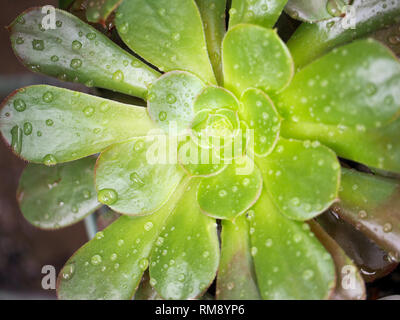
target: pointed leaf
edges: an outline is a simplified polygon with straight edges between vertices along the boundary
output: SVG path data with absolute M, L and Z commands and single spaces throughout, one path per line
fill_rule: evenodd
M 99 201 L 107 205 L 116 211 L 124 214 L 135 215 L 149 214 L 159 209 L 169 198 L 185 174 L 182 170 L 174 161 L 169 162 L 169 149 L 170 145 L 166 135 L 150 137 L 137 138 L 118 144 L 112 146 L 102 153 L 98 159 L 96 166 L 96 187 Z
M 373 40 L 360 40 L 334 50 L 306 67 L 296 74 L 290 86 L 278 96 L 278 107 L 284 117 L 294 122 L 302 122 L 323 123 L 328 125 L 351 126 L 361 131 L 371 127 L 378 127 L 396 119 L 400 116 L 400 93 L 398 89 L 400 85 L 400 63 L 390 50 Z
M 277 34 L 275 30 L 267 29 L 253 25 L 239 25 L 230 29 L 226 35 L 223 42 L 223 58 L 224 86 L 240 97 L 243 92 L 249 88 L 258 88 L 268 92 L 275 92 L 283 90 L 290 82 L 294 71 L 292 59 L 288 50 Z M 266 57 L 274 57 L 270 59 L 266 59 Z
M 151 250 L 167 218 L 187 188 L 187 181 L 183 181 L 167 204 L 151 216 L 135 217 L 124 216 L 120 218 L 104 230 L 96 235 L 94 239 L 90 241 L 78 250 L 68 261 L 58 276 L 57 287 L 57 294 L 60 299 L 107 299 L 132 299 L 144 272 L 148 267 Z
M 186 191 L 185 196 L 181 198 L 174 211 L 169 218 L 157 241 L 151 256 L 150 272 L 151 282 L 161 296 L 166 299 L 193 299 L 198 297 L 207 289 L 214 279 L 217 271 L 219 260 L 219 246 L 215 220 L 206 216 L 201 213 L 196 201 L 196 195 L 198 180 L 193 180 L 189 185 Z
M 255 203 L 260 195 L 262 188 L 262 179 L 260 171 L 251 159 L 245 156 L 236 160 L 233 164 L 229 165 L 223 172 L 215 176 L 202 179 L 199 185 L 197 195 L 197 199 L 201 208 L 206 214 L 219 219 L 233 219 L 247 210 Z
M 15 53 L 25 65 L 34 71 L 57 77 L 62 80 L 78 82 L 91 86 L 100 87 L 144 98 L 148 87 L 160 74 L 126 52 L 101 33 L 76 17 L 64 11 L 56 9 L 57 20 L 55 29 L 44 29 L 42 23 L 43 17 L 42 8 L 38 7 L 25 12 L 16 19 L 10 26 L 12 44 Z
M 86 16 L 88 21 L 91 22 L 96 23 L 98 22 L 104 24 L 110 14 L 120 5 L 123 0 L 89 0 L 88 3 L 86 11 Z
M 221 246 L 221 258 L 217 280 L 217 286 L 216 295 L 218 300 L 260 300 L 260 294 L 258 290 L 252 257 L 250 251 L 250 246 L 249 227 L 245 216 L 240 216 L 233 222 L 226 220 L 222 221 Z
M 229 27 L 232 27 L 237 24 L 242 23 L 247 23 L 256 24 L 268 28 L 272 28 L 280 15 L 286 4 L 288 0 L 256 0 L 250 1 L 236 0 L 232 0 L 232 4 L 231 8 L 229 12 L 230 16 Z
M 221 45 L 226 29 L 225 22 L 226 0 L 196 0 L 196 2 L 202 17 L 208 52 L 218 84 L 222 84 L 223 82 L 221 51 Z
M 335 154 L 329 149 L 317 142 L 288 140 L 281 138 L 274 150 L 267 158 L 257 158 L 256 161 L 262 173 L 265 185 L 272 199 L 280 212 L 290 219 L 301 220 L 308 220 L 316 216 L 324 211 L 336 200 L 338 192 L 340 176 L 340 166 Z
M 359 271 L 350 258 L 345 253 L 342 249 L 317 222 L 312 220 L 309 222 L 311 229 L 318 239 L 324 246 L 331 255 L 335 263 L 336 275 L 336 286 L 331 299 L 336 300 L 364 300 L 366 297 L 366 288 L 362 277 Z
M 153 84 L 149 90 L 148 101 L 148 111 L 152 119 L 163 129 L 167 132 L 175 128 L 177 131 L 175 135 L 188 128 L 194 117 L 193 105 L 196 97 L 204 88 L 204 83 L 198 78 L 192 74 L 185 72 L 175 71 L 166 74 L 161 77 Z
M 51 168 L 46 167 L 42 165 L 30 164 L 26 167 L 21 177 L 17 193 L 17 197 L 20 208 L 24 216 L 29 222 L 37 227 L 45 229 L 56 229 L 68 226 L 81 220 L 86 216 L 98 209 L 102 205 L 97 201 L 96 192 L 94 186 L 94 173 L 95 158 L 85 158 L 71 163 L 58 165 Z
M 355 226 L 387 252 L 392 260 L 400 261 L 400 184 L 398 180 L 390 179 L 359 172 L 353 170 L 343 169 L 341 182 L 340 201 L 333 206 L 333 210 L 345 220 Z
M 245 121 L 249 128 L 247 129 L 254 130 L 254 151 L 257 156 L 266 156 L 272 151 L 279 138 L 280 124 L 280 117 L 271 99 L 260 90 L 254 89 L 248 89 L 243 94 L 241 98 L 242 107 L 240 111 L 241 119 Z
M 299 139 L 316 139 L 336 152 L 340 157 L 362 163 L 369 166 L 389 171 L 400 173 L 400 141 L 398 138 L 400 130 L 400 119 L 380 128 L 356 128 L 343 126 L 327 125 L 320 123 L 306 123 L 302 122 L 296 123 L 292 121 L 283 121 L 281 127 L 281 136 Z
M 249 214 L 250 226 L 254 228 L 251 235 L 252 251 L 259 289 L 263 299 L 272 300 L 307 299 L 327 299 L 335 285 L 335 272 L 333 260 L 329 254 L 315 237 L 307 224 L 289 220 L 282 216 L 272 202 L 267 193 L 263 192 L 259 200 Z
M 285 5 L 285 10 L 292 18 L 311 23 L 317 22 L 323 20 L 331 19 L 334 17 L 341 17 L 345 16 L 346 12 L 346 7 L 351 4 L 352 0 L 289 0 L 286 6 Z
M 311 24 L 303 23 L 296 31 L 287 44 L 293 56 L 297 68 L 301 68 L 335 47 L 366 35 L 376 30 L 384 28 L 392 24 L 397 21 L 400 13 L 400 2 L 396 1 L 366 0 L 354 0 L 353 5 L 349 8 L 350 10 L 345 14 L 349 17 L 345 18 L 338 17 L 329 20 Z
M 101 151 L 111 144 L 132 137 L 145 135 L 155 126 L 146 113 L 146 108 L 123 104 L 89 95 L 45 85 L 38 85 L 17 90 L 4 101 L 0 114 L 0 129 L 4 139 L 13 149 L 15 153 L 32 162 L 52 165 L 81 158 Z
M 215 83 L 215 79 L 207 50 L 202 22 L 199 12 L 194 0 L 131 0 L 129 1 L 124 1 L 119 8 L 116 17 L 116 26 L 121 38 L 132 50 L 163 71 L 183 70 L 192 72 L 206 82 Z

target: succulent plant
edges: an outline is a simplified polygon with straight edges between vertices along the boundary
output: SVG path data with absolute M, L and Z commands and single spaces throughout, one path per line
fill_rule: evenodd
M 329 210 L 355 226 L 388 253 L 389 264 L 400 260 L 400 220 L 398 175 L 400 171 L 400 63 L 392 51 L 374 38 L 375 31 L 399 22 L 400 4 L 395 1 L 353 1 L 359 26 L 354 30 L 343 28 L 343 6 L 351 1 L 249 0 L 172 0 L 60 1 L 64 8 L 85 8 L 86 20 L 98 26 L 114 25 L 124 45 L 119 46 L 104 34 L 70 13 L 57 9 L 55 28 L 44 29 L 42 8 L 33 8 L 21 14 L 9 27 L 13 49 L 21 62 L 33 71 L 147 100 L 147 107 L 129 104 L 46 85 L 32 86 L 17 90 L 4 101 L 0 115 L 0 128 L 3 138 L 16 155 L 30 162 L 21 177 L 18 198 L 23 215 L 35 226 L 46 229 L 61 228 L 77 222 L 104 205 L 123 215 L 74 254 L 60 272 L 57 288 L 59 299 L 125 299 L 138 298 L 192 299 L 201 297 L 216 278 L 216 299 L 365 299 L 365 287 L 360 273 L 332 229 L 332 223 L 321 214 Z M 285 45 L 274 27 L 284 8 L 293 17 L 304 21 Z M 349 273 L 352 277 L 349 286 L 343 285 Z M 372 37 L 353 40 L 368 35 Z

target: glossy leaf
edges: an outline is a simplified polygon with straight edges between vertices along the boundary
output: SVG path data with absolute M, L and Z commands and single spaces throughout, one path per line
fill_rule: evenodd
M 215 78 L 208 54 L 201 16 L 194 0 L 130 0 L 122 3 L 118 10 L 115 21 L 120 37 L 132 50 L 163 71 L 182 70 L 192 72 L 206 82 L 215 83 Z
M 374 128 L 368 129 L 331 125 L 327 125 L 320 123 L 299 123 L 283 121 L 281 127 L 281 132 L 282 136 L 305 140 L 308 139 L 315 139 L 334 150 L 340 157 L 362 163 L 369 166 L 389 171 L 400 173 L 400 141 L 398 138 L 400 127 L 400 119 L 380 128 Z
M 262 190 L 262 179 L 260 171 L 254 164 L 251 158 L 243 157 L 237 160 L 226 168 L 223 172 L 215 176 L 202 179 L 198 188 L 197 199 L 201 208 L 206 214 L 219 219 L 227 219 L 231 220 L 248 210 L 257 200 Z
M 57 293 L 59 298 L 64 299 L 84 300 L 93 299 L 132 299 L 144 272 L 148 267 L 151 250 L 161 231 L 167 218 L 181 198 L 187 186 L 188 180 L 184 180 L 179 186 L 171 199 L 159 210 L 151 216 L 135 217 L 122 216 L 116 221 L 104 230 L 96 235 L 94 239 L 90 241 L 77 251 L 68 261 L 59 274 L 57 284 Z
M 238 98 L 247 88 L 258 88 L 268 92 L 275 92 L 283 90 L 289 83 L 293 75 L 293 62 L 289 52 L 285 45 L 274 30 L 268 29 L 253 25 L 243 24 L 230 29 L 225 36 L 223 43 L 223 58 L 224 86 L 233 92 Z M 265 57 L 274 57 L 269 59 Z
M 132 215 L 139 215 L 152 213 L 160 208 L 168 199 L 174 191 L 183 177 L 184 173 L 177 164 L 170 160 L 169 155 L 169 147 L 173 148 L 169 143 L 168 136 L 160 136 L 136 138 L 122 143 L 113 145 L 101 154 L 96 165 L 96 187 L 99 201 L 109 206 L 114 210 L 121 213 Z
M 260 292 L 263 299 L 272 300 L 311 299 L 327 299 L 335 286 L 335 270 L 333 261 L 331 256 L 314 236 L 307 224 L 289 220 L 282 216 L 271 200 L 268 194 L 264 191 L 259 200 L 249 213 L 250 225 L 253 229 L 251 233 L 252 253 Z
M 316 221 L 310 221 L 309 223 L 312 231 L 331 255 L 335 263 L 336 275 L 336 286 L 331 299 L 336 300 L 362 300 L 366 298 L 366 288 L 362 276 L 352 260 L 347 256 L 343 250 Z
M 221 45 L 225 32 L 225 22 L 226 0 L 196 0 L 197 5 L 201 14 L 207 44 L 208 52 L 218 84 L 222 84 L 223 82 L 221 51 Z
M 222 222 L 221 243 L 221 258 L 217 280 L 216 296 L 218 300 L 260 300 L 260 294 L 258 290 L 250 248 L 249 226 L 245 216 L 240 216 L 233 222 L 225 220 Z
M 306 67 L 296 74 L 291 84 L 278 98 L 278 107 L 284 117 L 294 122 L 300 122 L 323 123 L 328 125 L 351 126 L 362 132 L 367 128 L 379 127 L 398 118 L 400 114 L 400 93 L 398 89 L 400 85 L 400 63 L 390 50 L 373 40 L 360 40 L 334 50 Z
M 398 180 L 390 179 L 359 172 L 353 170 L 343 169 L 341 184 L 341 189 L 339 196 L 341 201 L 333 206 L 333 210 L 344 219 L 356 227 L 389 253 L 391 259 L 400 261 L 400 184 Z
M 194 117 L 193 103 L 196 97 L 204 88 L 204 83 L 198 78 L 192 74 L 185 72 L 175 71 L 166 74 L 161 77 L 153 84 L 149 90 L 148 101 L 148 111 L 152 119 L 163 129 L 167 132 L 173 129 L 177 132 L 170 132 L 170 134 L 177 134 L 188 128 Z
M 152 253 L 151 258 L 150 271 L 151 283 L 162 297 L 166 299 L 193 299 L 198 297 L 207 289 L 214 279 L 218 267 L 219 259 L 219 246 L 215 220 L 206 216 L 201 213 L 196 201 L 196 193 L 198 180 L 193 180 L 189 185 L 185 193 L 175 208 L 168 220 L 156 243 L 156 246 Z
M 316 216 L 326 210 L 337 198 L 339 186 L 340 172 L 340 166 L 335 154 L 329 149 L 317 142 L 289 140 L 281 138 L 274 150 L 267 158 L 256 158 L 256 162 L 261 170 L 263 177 L 265 186 L 275 204 L 282 214 L 290 219 L 299 220 L 308 220 Z
M 239 109 L 239 103 L 236 97 L 231 93 L 227 90 L 221 87 L 212 86 L 208 86 L 203 89 L 203 91 L 196 97 L 193 108 L 195 113 L 197 113 L 203 110 L 228 109 L 230 109 L 235 111 Z
M 87 5 L 86 12 L 86 16 L 88 21 L 94 23 L 99 22 L 104 24 L 107 19 L 112 12 L 120 5 L 123 0 L 89 0 Z
M 95 158 L 86 158 L 77 161 L 49 168 L 42 165 L 30 164 L 24 170 L 20 180 L 17 195 L 20 208 L 26 219 L 32 224 L 37 227 L 45 229 L 56 229 L 68 226 L 81 220 L 86 216 L 98 209 L 101 205 L 97 200 L 96 192 L 94 186 L 94 170 Z
M 366 236 L 351 225 L 340 219 L 338 215 L 330 210 L 316 218 L 318 222 L 325 230 L 339 245 L 358 267 L 365 281 L 370 282 L 374 281 L 387 275 L 395 269 L 398 264 L 388 258 L 388 255 Z
M 289 0 L 285 8 L 285 10 L 293 19 L 297 19 L 303 21 L 312 23 L 317 22 L 323 20 L 331 19 L 334 17 L 341 17 L 345 16 L 346 12 L 346 6 L 351 4 L 352 0 Z
M 61 80 L 79 82 L 91 86 L 99 87 L 141 97 L 145 96 L 148 87 L 160 74 L 126 52 L 105 36 L 78 18 L 62 10 L 56 10 L 56 29 L 50 28 L 46 30 L 43 24 L 44 15 L 41 7 L 28 10 L 16 19 L 9 28 L 11 32 L 11 40 L 15 54 L 19 57 L 22 62 L 33 71 L 57 77 Z
M 293 56 L 297 68 L 301 68 L 335 47 L 361 37 L 367 35 L 376 30 L 381 29 L 398 21 L 400 12 L 400 2 L 396 1 L 368 0 L 355 0 L 350 10 L 347 14 L 348 18 L 344 19 L 340 17 L 312 24 L 303 23 L 288 42 L 288 46 Z
M 245 121 L 249 129 L 254 131 L 254 153 L 260 156 L 266 156 L 272 151 L 279 138 L 280 124 L 280 116 L 276 110 L 272 100 L 260 90 L 254 89 L 248 89 L 243 94 L 241 98 L 242 106 L 240 112 L 241 119 Z
M 288 0 L 256 0 L 250 1 L 236 0 L 232 0 L 231 8 L 229 12 L 230 16 L 229 27 L 232 27 L 238 24 L 243 23 L 247 23 L 259 25 L 268 28 L 272 28 L 280 15 L 286 4 Z
M 12 147 L 14 152 L 23 158 L 32 162 L 50 165 L 77 159 L 100 152 L 113 143 L 133 137 L 146 135 L 155 126 L 146 113 L 146 108 L 123 104 L 89 95 L 46 85 L 38 85 L 17 90 L 4 101 L 0 114 L 0 129 L 4 139 Z
M 183 169 L 187 172 L 187 174 L 193 177 L 204 177 L 216 175 L 226 168 L 227 164 L 222 160 L 218 158 L 213 148 L 207 148 L 203 147 L 195 143 L 192 138 L 188 138 L 185 142 L 180 145 L 178 149 L 178 160 Z

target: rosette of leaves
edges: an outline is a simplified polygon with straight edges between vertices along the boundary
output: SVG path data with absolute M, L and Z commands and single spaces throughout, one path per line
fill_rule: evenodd
M 300 27 L 286 46 L 273 27 L 285 7 L 301 1 L 262 0 L 225 2 L 209 0 L 153 0 L 93 1 L 87 9 L 87 21 L 102 23 L 113 13 L 120 38 L 132 52 L 123 49 L 92 27 L 65 11 L 56 10 L 56 28 L 44 29 L 41 23 L 43 16 L 41 8 L 33 8 L 21 14 L 9 27 L 13 49 L 20 61 L 33 71 L 147 100 L 147 108 L 44 85 L 18 89 L 4 101 L 0 115 L 0 129 L 4 140 L 17 155 L 30 162 L 21 178 L 18 199 L 24 216 L 36 226 L 48 229 L 64 227 L 81 220 L 104 204 L 123 215 L 75 253 L 61 271 L 58 280 L 58 296 L 63 299 L 121 299 L 140 298 L 192 299 L 201 297 L 216 278 L 216 299 L 314 299 L 337 298 L 359 299 L 365 297 L 364 283 L 353 262 L 323 227 L 325 221 L 313 219 L 329 209 L 356 226 L 380 245 L 395 262 L 399 257 L 398 181 L 377 174 L 400 174 L 400 89 L 400 63 L 388 47 L 370 38 L 346 43 L 364 32 L 347 36 L 309 24 Z M 380 28 L 383 22 L 391 24 L 400 8 L 396 2 L 387 1 L 387 7 L 375 7 L 369 21 L 379 14 L 379 23 L 369 23 L 369 33 Z M 375 175 L 341 168 L 338 157 L 369 166 Z M 352 285 L 344 287 L 344 269 L 352 273 Z M 229 9 L 229 24 L 226 28 L 226 13 Z M 335 15 L 329 22 L 340 23 Z M 367 10 L 377 1 L 370 1 Z M 316 45 L 308 45 L 318 38 Z

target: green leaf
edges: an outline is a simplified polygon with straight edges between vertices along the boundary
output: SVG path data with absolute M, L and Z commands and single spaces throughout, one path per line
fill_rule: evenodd
M 322 123 L 329 125 L 350 126 L 362 132 L 367 128 L 379 127 L 398 118 L 400 114 L 400 63 L 390 50 L 374 40 L 370 39 L 357 41 L 334 50 L 316 61 L 310 64 L 295 75 L 292 82 L 288 88 L 278 96 L 278 109 L 283 116 L 293 122 Z
M 272 300 L 307 299 L 324 299 L 328 298 L 335 285 L 335 270 L 333 260 L 329 254 L 315 237 L 307 224 L 289 220 L 280 214 L 267 193 L 263 192 L 259 200 L 249 214 L 250 226 L 254 229 L 251 235 L 252 253 L 260 292 L 263 299 Z
M 159 209 L 170 197 L 183 177 L 184 173 L 173 159 L 169 158 L 170 154 L 168 150 L 173 149 L 176 153 L 176 148 L 169 143 L 168 137 L 164 135 L 159 136 L 135 138 L 131 140 L 118 144 L 113 145 L 101 154 L 96 165 L 96 187 L 99 201 L 107 205 L 117 212 L 125 214 L 134 215 L 150 214 Z
M 334 17 L 341 17 L 345 16 L 346 12 L 346 7 L 351 4 L 352 0 L 289 0 L 285 8 L 285 10 L 292 18 L 311 23 L 314 23 L 323 20 L 331 19 Z
M 24 170 L 19 183 L 17 194 L 17 198 L 21 210 L 24 216 L 29 222 L 37 227 L 45 229 L 56 229 L 68 226 L 81 220 L 86 216 L 98 209 L 102 205 L 97 201 L 96 192 L 94 186 L 94 176 L 93 171 L 96 159 L 94 158 L 86 158 L 66 164 L 63 164 L 50 168 L 41 165 L 29 164 Z
M 243 24 L 230 29 L 227 33 L 223 41 L 223 58 L 224 86 L 233 92 L 238 98 L 247 88 L 258 88 L 268 92 L 277 92 L 282 90 L 290 83 L 294 71 L 293 62 L 289 51 L 274 30 L 264 28 L 259 26 Z M 270 59 L 266 59 L 266 57 L 274 57 Z
M 267 158 L 256 158 L 256 162 L 261 170 L 263 177 L 265 186 L 271 196 L 274 203 L 283 215 L 290 219 L 299 220 L 308 220 L 316 216 L 326 210 L 337 198 L 340 176 L 340 166 L 335 154 L 329 149 L 318 142 L 288 140 L 281 138 L 274 150 Z
M 336 300 L 364 300 L 366 297 L 366 291 L 365 284 L 361 275 L 354 263 L 346 254 L 342 249 L 317 222 L 311 220 L 309 223 L 312 231 L 318 239 L 324 246 L 331 255 L 335 263 L 336 275 L 336 286 L 331 299 Z
M 130 0 L 122 3 L 118 10 L 115 21 L 120 37 L 132 50 L 163 71 L 183 70 L 192 72 L 198 76 L 204 81 L 212 83 L 216 82 L 212 67 L 208 55 L 204 31 L 199 11 L 194 0 Z
M 205 177 L 219 174 L 223 170 L 226 168 L 227 164 L 219 158 L 217 156 L 213 148 L 206 148 L 199 145 L 194 142 L 192 138 L 188 137 L 185 142 L 180 145 L 178 149 L 178 159 L 180 164 L 187 174 L 193 177 Z
M 351 41 L 364 36 L 376 30 L 381 29 L 398 21 L 400 12 L 400 2 L 396 1 L 366 0 L 354 0 L 351 11 L 348 14 L 348 18 L 344 19 L 340 17 L 312 24 L 304 23 L 298 28 L 287 44 L 293 56 L 297 68 L 301 68 L 320 56 L 337 46 Z M 352 22 L 357 23 L 352 26 Z
M 9 27 L 12 45 L 15 53 L 23 63 L 33 71 L 43 73 L 63 80 L 83 83 L 89 86 L 99 87 L 141 97 L 145 97 L 148 85 L 152 83 L 160 74 L 122 49 L 101 33 L 78 18 L 64 11 L 56 9 L 56 29 L 43 29 L 48 25 L 43 25 L 44 14 L 41 7 L 30 9 L 19 16 Z
M 312 123 L 296 123 L 287 121 L 283 121 L 281 127 L 281 136 L 299 139 L 315 139 L 334 150 L 338 156 L 365 164 L 365 165 L 399 173 L 400 171 L 400 140 L 398 139 L 400 130 L 400 119 L 380 128 L 374 128 L 362 130 L 356 128 L 341 126 Z
M 221 53 L 221 46 L 222 40 L 226 31 L 225 20 L 226 0 L 196 0 L 197 5 L 201 14 L 207 44 L 208 52 L 218 84 L 222 84 L 223 82 L 222 64 Z
M 152 119 L 163 129 L 167 132 L 174 130 L 177 132 L 170 132 L 170 134 L 177 134 L 188 128 L 195 115 L 193 108 L 194 101 L 196 97 L 204 88 L 204 83 L 198 78 L 190 73 L 178 71 L 173 71 L 162 76 L 153 84 L 149 90 L 148 101 L 148 111 Z
M 354 170 L 343 169 L 341 184 L 341 189 L 339 195 L 340 199 L 339 203 L 334 204 L 333 209 L 337 214 L 345 220 L 355 226 L 387 252 L 392 260 L 400 261 L 400 184 L 398 180 L 386 178 L 364 173 L 358 172 Z
M 209 110 L 222 109 L 222 108 L 226 109 L 230 109 L 236 112 L 239 108 L 239 102 L 235 96 L 227 90 L 221 87 L 211 86 L 207 86 L 196 98 L 193 108 L 195 113 L 205 110 Z
M 202 179 L 199 185 L 197 195 L 197 199 L 201 208 L 206 214 L 219 219 L 227 219 L 232 220 L 239 215 L 243 213 L 251 207 L 257 200 L 260 195 L 262 188 L 262 179 L 260 171 L 251 159 L 245 156 L 238 159 L 233 163 L 229 165 L 224 171 L 216 176 L 209 177 Z
M 240 100 L 242 104 L 240 111 L 240 118 L 245 121 L 248 127 L 248 129 L 253 130 L 254 136 L 254 151 L 257 156 L 266 156 L 273 150 L 279 138 L 280 124 L 280 116 L 276 110 L 272 100 L 264 93 L 260 90 L 254 89 L 248 89 L 243 94 Z
M 32 86 L 17 90 L 4 101 L 0 114 L 0 129 L 4 139 L 13 148 L 14 152 L 23 158 L 32 162 L 50 165 L 77 159 L 100 152 L 113 143 L 133 137 L 146 135 L 149 131 L 154 128 L 154 124 L 147 115 L 145 108 L 123 104 L 89 95 L 55 87 L 43 85 Z
M 120 5 L 123 0 L 89 0 L 88 3 L 86 11 L 86 16 L 88 21 L 91 22 L 95 23 L 99 22 L 103 24 L 105 24 L 105 22 L 111 13 L 116 10 L 116 8 Z
M 188 181 L 186 180 L 181 183 L 171 199 L 159 210 L 151 216 L 133 217 L 124 216 L 120 218 L 104 230 L 96 235 L 94 239 L 90 241 L 77 251 L 68 261 L 58 276 L 57 287 L 57 294 L 60 299 L 91 299 L 132 299 L 144 272 L 148 267 L 151 250 L 163 227 L 167 218 L 185 191 Z
M 249 227 L 245 216 L 240 216 L 233 222 L 226 220 L 222 221 L 221 244 L 221 258 L 217 280 L 217 284 L 216 295 L 218 300 L 260 300 L 260 294 L 258 290 L 252 257 L 250 251 L 250 246 Z
M 219 246 L 215 220 L 206 216 L 201 213 L 196 201 L 196 195 L 198 180 L 193 180 L 189 185 L 184 196 L 175 207 L 157 241 L 151 256 L 150 271 L 151 283 L 162 297 L 166 299 L 193 299 L 201 296 L 204 291 L 210 286 L 215 277 L 218 268 L 219 258 Z
M 278 19 L 288 0 L 256 0 L 250 1 L 236 0 L 232 0 L 232 5 L 229 14 L 230 14 L 229 27 L 232 27 L 238 24 L 243 23 L 247 23 L 259 25 L 268 28 L 272 28 Z

